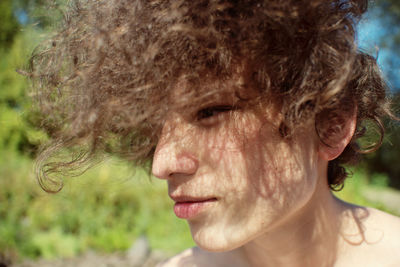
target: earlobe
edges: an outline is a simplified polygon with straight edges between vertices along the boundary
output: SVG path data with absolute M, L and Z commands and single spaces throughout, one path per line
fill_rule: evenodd
M 316 127 L 317 132 L 320 140 L 319 139 L 318 153 L 320 158 L 327 161 L 331 161 L 340 156 L 348 144 L 350 143 L 355 131 L 357 123 L 357 110 L 355 107 L 351 112 L 331 111 L 326 111 L 322 112 L 317 116 Z

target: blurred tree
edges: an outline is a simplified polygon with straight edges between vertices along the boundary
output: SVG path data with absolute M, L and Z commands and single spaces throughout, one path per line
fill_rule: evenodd
M 14 41 L 9 49 L 0 51 L 0 142 L 0 153 L 10 153 L 14 152 L 26 154 L 31 154 L 35 152 L 40 141 L 44 136 L 34 125 L 32 121 L 36 118 L 32 112 L 27 112 L 30 108 L 30 101 L 26 94 L 26 90 L 28 86 L 26 78 L 16 72 L 16 69 L 21 68 L 25 63 L 28 57 L 30 48 L 25 45 L 33 40 L 26 31 L 25 34 L 15 34 Z
M 13 8 L 15 14 L 20 22 L 25 25 L 34 25 L 38 28 L 44 29 L 48 26 L 51 26 L 53 22 L 58 20 L 59 16 L 58 16 L 63 6 L 67 4 L 68 0 L 14 0 Z
M 20 28 L 20 26 L 18 22 L 13 13 L 13 11 L 12 4 L 13 6 L 12 0 L 2 0 L 0 3 L 0 47 L 7 47 L 11 45 L 14 39 L 14 37 L 18 32 Z
M 393 110 L 396 116 L 400 118 L 400 39 L 400 1 L 396 0 L 377 0 L 372 3 L 370 13 L 375 21 L 379 22 L 380 26 L 379 31 L 379 37 L 375 41 L 380 50 L 379 54 L 386 54 L 381 63 L 384 73 L 388 80 L 388 83 L 394 96 L 393 101 Z M 389 185 L 396 188 L 400 189 L 400 122 L 392 121 L 388 120 L 384 122 L 386 129 L 386 134 L 384 142 L 380 149 L 370 155 L 366 155 L 365 166 L 372 178 L 376 173 L 386 174 L 389 178 Z M 384 51 L 386 53 L 380 53 Z
M 371 154 L 366 156 L 365 162 L 365 166 L 368 171 L 370 178 L 377 174 L 386 174 L 389 179 L 389 185 L 395 188 L 400 189 L 400 166 L 399 162 L 400 158 L 400 124 L 398 121 L 386 120 L 384 123 L 386 129 L 385 138 L 383 143 L 381 147 L 375 152 Z M 397 117 L 399 117 L 400 105 L 400 92 L 398 91 L 394 94 L 393 103 L 393 109 L 396 113 L 397 110 Z
M 397 0 L 377 0 L 376 3 L 376 5 L 384 11 L 387 15 L 391 16 L 394 21 L 400 22 L 400 2 Z
M 28 86 L 26 79 L 17 73 L 16 69 L 23 68 L 27 61 L 35 39 L 34 29 L 31 27 L 24 27 L 23 23 L 18 20 L 18 12 L 25 12 L 24 14 L 30 14 L 30 6 L 34 4 L 34 0 L 1 0 L 0 3 L 0 149 L 1 153 L 10 153 L 14 152 L 21 153 L 31 153 L 36 151 L 40 139 L 44 136 L 36 129 L 31 121 L 33 117 L 31 112 L 26 112 L 30 106 L 29 99 L 26 94 L 26 90 Z

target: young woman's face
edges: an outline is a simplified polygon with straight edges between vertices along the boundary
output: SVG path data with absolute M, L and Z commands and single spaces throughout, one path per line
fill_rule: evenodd
M 152 170 L 155 176 L 167 180 L 169 196 L 175 201 L 174 211 L 176 215 L 188 221 L 194 241 L 204 249 L 212 251 L 222 251 L 234 249 L 282 224 L 303 207 L 311 197 L 315 189 L 317 176 L 315 135 L 307 132 L 298 133 L 289 141 L 283 139 L 279 134 L 278 128 L 280 121 L 280 114 L 275 114 L 272 108 L 265 107 L 257 111 L 243 110 L 231 107 L 234 100 L 223 94 L 204 107 L 200 107 L 190 115 L 177 112 L 169 114 L 155 152 Z

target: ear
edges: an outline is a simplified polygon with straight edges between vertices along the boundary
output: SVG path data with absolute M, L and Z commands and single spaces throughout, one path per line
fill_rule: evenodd
M 320 139 L 318 149 L 318 154 L 323 160 L 330 161 L 340 156 L 346 147 L 350 142 L 354 134 L 356 128 L 357 122 L 357 108 L 354 108 L 350 111 L 326 110 L 317 115 L 316 122 L 316 128 L 318 135 Z

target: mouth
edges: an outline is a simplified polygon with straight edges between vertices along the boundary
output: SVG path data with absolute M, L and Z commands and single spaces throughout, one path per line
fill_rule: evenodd
M 217 198 L 213 197 L 200 198 L 187 196 L 171 196 L 171 198 L 175 201 L 174 210 L 175 215 L 180 218 L 185 219 L 191 219 L 195 217 L 203 211 L 204 209 L 213 204 L 217 201 Z

